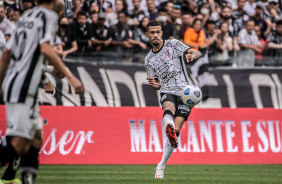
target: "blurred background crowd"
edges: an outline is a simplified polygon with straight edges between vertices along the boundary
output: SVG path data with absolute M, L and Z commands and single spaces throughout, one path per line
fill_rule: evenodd
M 151 48 L 149 41 L 145 34 L 147 23 L 151 20 L 157 20 L 161 22 L 163 31 L 163 39 L 179 39 L 192 48 L 199 50 L 203 53 L 210 66 L 224 66 L 241 67 L 264 66 L 275 66 L 282 65 L 282 21 L 281 0 L 262 0 L 260 1 L 250 0 L 142 0 L 65 0 L 65 9 L 64 16 L 59 18 L 56 42 L 54 49 L 64 60 L 72 59 L 77 60 L 82 58 L 97 62 L 124 62 L 143 63 L 146 55 Z M 1 0 L 0 5 L 0 46 L 2 50 L 14 29 L 21 14 L 25 11 L 37 5 L 36 0 Z

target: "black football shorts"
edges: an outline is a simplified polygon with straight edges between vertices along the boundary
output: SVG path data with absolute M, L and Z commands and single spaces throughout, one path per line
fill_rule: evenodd
M 192 108 L 193 107 L 190 107 L 184 104 L 181 99 L 180 96 L 178 96 L 170 94 L 165 93 L 161 93 L 161 98 L 160 102 L 162 105 L 165 101 L 169 101 L 175 104 L 175 110 L 176 108 L 175 116 L 179 116 L 184 118 L 185 120 L 186 122 L 187 120 L 189 115 L 190 115 Z

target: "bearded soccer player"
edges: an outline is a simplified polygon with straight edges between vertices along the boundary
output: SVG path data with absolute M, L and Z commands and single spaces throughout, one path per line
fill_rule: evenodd
M 163 110 L 163 127 L 168 138 L 164 146 L 162 158 L 156 169 L 155 178 L 164 178 L 164 170 L 167 162 L 174 150 L 178 146 L 177 137 L 179 136 L 181 128 L 191 112 L 191 107 L 185 105 L 180 98 L 182 89 L 189 84 L 187 73 L 184 62 L 185 58 L 189 62 L 201 57 L 201 52 L 191 49 L 186 45 L 176 39 L 168 40 L 162 40 L 163 30 L 162 32 L 161 24 L 157 21 L 150 21 L 147 25 L 147 29 L 146 36 L 148 37 L 153 48 L 148 54 L 145 59 L 145 65 L 147 73 L 148 84 L 155 89 L 160 91 L 162 108 Z

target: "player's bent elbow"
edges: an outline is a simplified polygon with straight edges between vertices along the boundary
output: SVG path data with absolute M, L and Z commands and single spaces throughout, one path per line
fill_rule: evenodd
M 48 43 L 42 43 L 40 46 L 40 50 L 41 52 L 44 56 L 48 54 L 49 52 L 50 54 L 50 49 L 52 49 L 51 45 Z

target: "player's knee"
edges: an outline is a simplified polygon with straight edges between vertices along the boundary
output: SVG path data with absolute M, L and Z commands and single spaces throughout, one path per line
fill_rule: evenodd
M 11 144 L 14 148 L 19 156 L 26 155 L 24 154 L 28 153 L 31 143 L 31 141 L 27 139 L 20 137 L 13 137 L 11 141 Z

